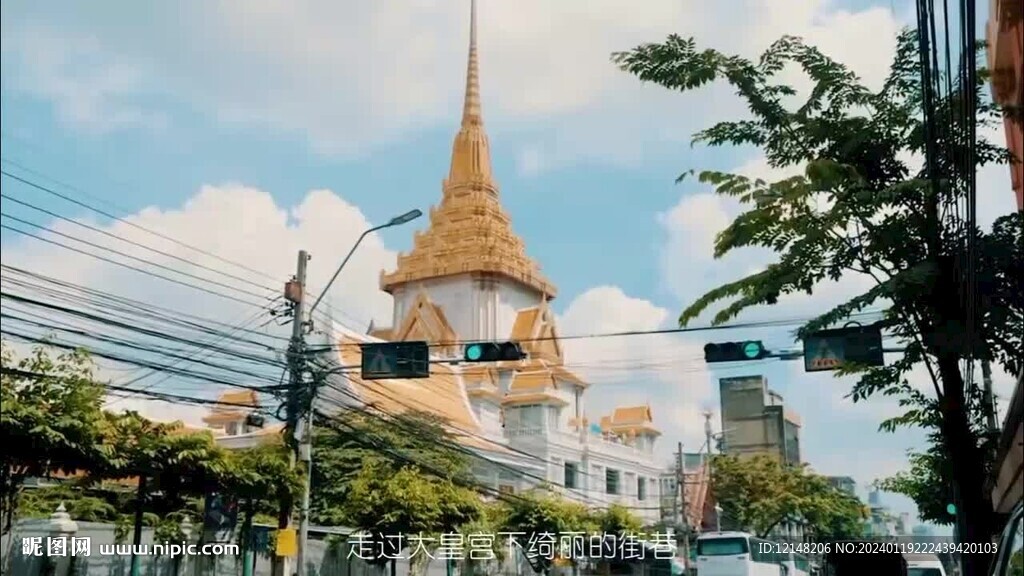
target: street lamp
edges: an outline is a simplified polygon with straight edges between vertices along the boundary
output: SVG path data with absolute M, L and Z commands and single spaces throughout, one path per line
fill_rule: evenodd
M 306 575 L 305 557 L 307 552 L 308 540 L 310 497 L 312 469 L 312 425 L 313 403 L 316 391 L 314 387 L 303 429 L 300 450 L 303 460 L 307 463 L 300 513 L 299 540 L 297 559 L 297 575 L 302 576 Z M 325 296 L 364 238 L 371 233 L 386 228 L 402 225 L 422 216 L 422 211 L 415 209 L 390 219 L 387 223 L 370 228 L 362 233 L 346 255 L 321 293 L 306 314 L 311 320 L 313 312 Z M 295 322 L 301 322 L 303 318 L 296 318 Z
M 387 228 L 405 224 L 420 217 L 423 213 L 419 209 L 415 209 L 408 212 L 390 219 L 387 223 L 373 227 L 363 232 L 359 237 L 341 263 L 325 287 L 308 312 L 310 318 L 312 318 L 312 313 L 325 296 L 336 279 L 364 238 L 371 233 Z

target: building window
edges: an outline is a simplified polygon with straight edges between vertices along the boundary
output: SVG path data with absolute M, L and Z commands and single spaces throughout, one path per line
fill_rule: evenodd
M 570 489 L 574 489 L 578 488 L 577 482 L 578 466 L 576 462 L 565 462 L 564 467 L 564 487 Z
M 616 495 L 619 494 L 620 486 L 620 473 L 618 470 L 606 469 L 606 494 Z
M 640 502 L 646 499 L 647 491 L 647 487 L 646 480 L 642 477 L 637 477 L 637 498 Z
M 543 427 L 543 422 L 544 414 L 540 405 L 525 405 L 518 408 L 519 416 L 519 427 L 526 429 L 539 429 Z
M 238 423 L 234 422 L 230 422 L 226 427 L 226 435 L 238 435 Z

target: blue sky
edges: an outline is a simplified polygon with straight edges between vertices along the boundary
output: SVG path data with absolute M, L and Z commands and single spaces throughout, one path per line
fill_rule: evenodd
M 147 3 L 97 2 L 88 6 L 4 1 L 0 107 L 4 168 L 47 183 L 63 182 L 169 234 L 284 278 L 293 266 L 295 248 L 304 247 L 315 255 L 314 283 L 365 227 L 415 207 L 425 210 L 438 200 L 460 111 L 469 2 L 418 0 L 364 3 L 283 3 L 267 0 L 247 3 L 182 2 L 172 10 Z M 683 305 L 706 289 L 762 266 L 767 255 L 756 253 L 712 261 L 709 241 L 737 209 L 695 183 L 673 184 L 674 177 L 689 168 L 742 170 L 750 175 L 772 174 L 756 151 L 690 148 L 689 135 L 713 121 L 742 115 L 742 106 L 720 85 L 685 96 L 642 85 L 609 65 L 608 53 L 677 32 L 726 51 L 753 55 L 783 33 L 803 35 L 874 83 L 886 72 L 893 36 L 912 16 L 907 1 L 740 0 L 720 8 L 689 1 L 591 1 L 479 0 L 483 107 L 503 203 L 530 252 L 561 290 L 556 304 L 563 334 L 669 327 Z M 699 360 L 701 343 L 709 339 L 761 337 L 772 347 L 793 345 L 785 329 L 574 343 L 566 347 L 581 371 L 595 380 L 594 410 L 634 401 L 649 401 L 666 434 L 666 450 L 679 438 L 692 445 L 703 434 L 699 411 L 716 403 L 712 377 Z M 771 362 L 731 370 L 760 370 L 804 418 L 804 455 L 820 471 L 868 480 L 900 469 L 905 449 L 921 445 L 919 433 L 877 434 L 874 429 L 894 408 L 884 402 L 853 406 L 842 399 L 850 384 L 824 375 L 804 375 L 800 363 Z M 411 230 L 399 227 L 367 242 L 331 297 L 352 324 L 387 318 L 388 303 L 376 290 L 376 272 L 411 244 Z M 4 261 L 18 261 L 99 285 L 113 285 L 111 270 L 76 261 L 3 230 Z M 858 283 L 827 287 L 813 299 L 786 299 L 776 310 L 756 311 L 746 318 L 804 318 L 857 291 Z M 1014 206 L 1006 168 L 996 167 L 979 176 L 982 219 L 991 219 Z M 3 191 L 73 218 L 93 218 L 81 210 L 3 179 Z M 199 306 L 193 297 L 132 280 L 129 288 L 141 297 L 174 300 L 166 305 Z M 47 219 L 5 202 L 4 211 L 48 225 Z M 913 508 L 904 499 L 888 497 L 900 511 Z M 996 387 L 1010 385 L 1001 373 Z

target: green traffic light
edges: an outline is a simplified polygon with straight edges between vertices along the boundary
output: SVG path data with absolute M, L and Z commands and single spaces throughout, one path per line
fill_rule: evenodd
M 951 504 L 947 504 L 946 508 L 947 514 L 955 516 L 956 514 L 956 508 L 955 504 L 949 503 Z
M 480 360 L 482 356 L 482 346 L 478 345 L 470 345 L 466 350 L 466 358 L 472 361 Z
M 745 357 L 751 359 L 755 359 L 759 357 L 761 353 L 761 345 L 757 342 L 746 342 L 743 347 L 743 352 Z

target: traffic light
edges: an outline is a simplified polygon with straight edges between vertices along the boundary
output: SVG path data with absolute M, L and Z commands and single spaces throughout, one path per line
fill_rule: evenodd
M 522 360 L 525 356 L 519 343 L 515 342 L 487 342 L 470 344 L 465 347 L 464 358 L 465 362 L 484 362 L 517 361 Z
M 732 362 L 758 360 L 768 356 L 768 352 L 764 347 L 761 341 L 747 341 L 742 342 L 710 343 L 704 346 L 705 362 L 710 363 Z

